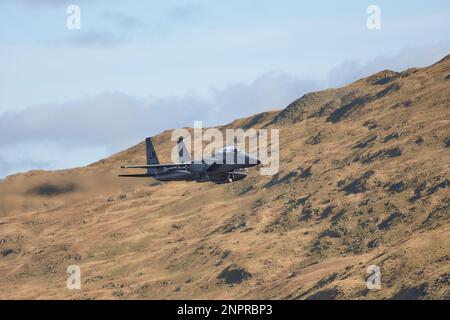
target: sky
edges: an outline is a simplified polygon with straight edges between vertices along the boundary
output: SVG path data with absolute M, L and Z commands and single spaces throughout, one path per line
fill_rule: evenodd
M 338 87 L 384 69 L 400 70 L 429 65 L 450 53 L 450 2 L 446 0 L 410 1 L 344 1 L 250 0 L 145 1 L 69 0 L 0 0 L 0 178 L 13 173 L 35 169 L 56 169 L 86 165 L 128 147 L 164 130 L 193 125 L 193 120 L 203 120 L 205 125 L 225 124 L 237 118 L 272 109 L 282 109 L 290 102 L 306 93 L 330 87 Z M 380 7 L 381 28 L 377 30 L 368 29 L 366 22 L 370 15 L 366 10 L 371 4 Z M 69 29 L 66 24 L 71 15 L 67 11 L 68 5 L 77 5 L 80 10 L 80 29 Z

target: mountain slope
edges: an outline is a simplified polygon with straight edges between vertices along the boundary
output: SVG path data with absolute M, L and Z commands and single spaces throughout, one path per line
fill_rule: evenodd
M 273 176 L 261 176 L 253 167 L 247 179 L 237 183 L 222 185 L 186 183 L 160 183 L 149 180 L 116 178 L 120 164 L 143 162 L 145 155 L 143 143 L 86 167 L 52 172 L 38 171 L 10 176 L 0 186 L 0 298 L 68 298 L 72 299 L 131 298 L 254 298 L 299 299 L 449 298 L 450 242 L 449 204 L 450 200 L 450 55 L 430 67 L 397 73 L 387 70 L 338 89 L 330 89 L 305 95 L 279 112 L 269 112 L 233 122 L 226 127 L 280 128 L 280 172 Z M 66 290 L 66 266 L 80 265 L 82 273 L 82 290 Z M 377 264 L 381 269 L 381 290 L 368 290 L 365 283 L 366 267 Z M 170 132 L 166 131 L 154 138 L 154 145 L 162 161 L 167 160 L 171 149 Z

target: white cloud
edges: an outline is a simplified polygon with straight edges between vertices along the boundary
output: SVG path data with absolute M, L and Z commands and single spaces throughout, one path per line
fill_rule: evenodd
M 450 52 L 450 43 L 442 43 L 432 47 L 406 48 L 396 55 L 388 56 L 380 56 L 364 64 L 354 61 L 348 61 L 331 71 L 327 80 L 303 79 L 283 72 L 268 72 L 250 83 L 233 83 L 220 88 L 212 88 L 208 97 L 192 93 L 163 97 L 137 98 L 118 92 L 106 92 L 59 104 L 51 104 L 32 107 L 16 112 L 6 112 L 0 115 L 0 177 L 21 170 L 26 170 L 37 167 L 51 169 L 87 164 L 107 155 L 131 146 L 147 137 L 167 129 L 193 125 L 193 120 L 202 120 L 205 125 L 225 124 L 237 118 L 272 109 L 281 109 L 293 100 L 308 92 L 322 89 L 328 86 L 339 86 L 384 69 L 402 70 L 411 67 L 428 65 L 438 60 Z
M 0 176 L 25 169 L 29 169 L 34 165 L 40 168 L 48 168 L 53 169 L 76 165 L 85 165 L 96 160 L 91 156 L 102 157 L 130 146 L 150 136 L 167 129 L 193 125 L 194 120 L 202 120 L 205 125 L 223 124 L 231 121 L 238 117 L 246 116 L 269 109 L 280 108 L 299 96 L 318 87 L 316 81 L 302 80 L 284 73 L 271 72 L 264 75 L 249 84 L 235 83 L 219 89 L 212 89 L 210 96 L 202 96 L 192 93 L 180 96 L 171 96 L 159 98 L 137 98 L 118 92 L 107 92 L 60 104 L 50 104 L 31 107 L 18 112 L 6 112 L 0 115 L 0 155 L 4 164 L 0 170 Z M 17 154 L 21 154 L 19 163 L 17 159 Z
M 338 87 L 349 83 L 377 72 L 385 69 L 389 69 L 395 71 L 401 71 L 413 67 L 423 67 L 431 64 L 437 61 L 446 55 L 450 53 L 450 41 L 446 42 L 442 42 L 431 46 L 411 47 L 404 47 L 399 53 L 392 55 L 378 55 L 373 59 L 365 63 L 357 60 L 347 60 L 337 67 L 331 70 L 328 79 L 329 86 Z
M 69 5 L 67 4 L 71 4 L 75 1 L 69 0 L 19 0 L 18 2 L 24 5 L 35 7 L 40 7 L 45 6 L 52 7 L 59 6 L 61 7 Z M 83 2 L 92 2 L 95 0 L 77 0 L 76 3 Z
M 176 20 L 180 20 L 187 21 L 201 17 L 203 12 L 201 7 L 197 5 L 191 4 L 183 4 L 181 5 L 177 5 L 170 9 L 169 14 L 168 14 L 171 19 Z

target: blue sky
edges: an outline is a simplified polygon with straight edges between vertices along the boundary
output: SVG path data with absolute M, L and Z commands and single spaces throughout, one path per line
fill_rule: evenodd
M 341 85 L 385 68 L 398 69 L 429 64 L 450 52 L 450 1 L 442 1 L 299 1 L 232 0 L 222 1 L 187 1 L 18 0 L 0 2 L 0 134 L 0 177 L 14 172 L 36 168 L 52 169 L 87 164 L 165 129 L 192 125 L 192 120 L 203 120 L 208 124 L 222 123 L 260 111 L 283 108 L 290 101 L 309 91 Z M 67 30 L 67 4 L 78 4 L 81 10 L 81 30 Z M 381 8 L 381 30 L 368 30 L 366 8 L 373 3 Z

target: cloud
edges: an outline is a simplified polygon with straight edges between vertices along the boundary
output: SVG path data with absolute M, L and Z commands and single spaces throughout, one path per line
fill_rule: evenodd
M 54 169 L 71 167 L 75 167 L 86 161 L 93 162 L 109 154 L 102 147 L 73 147 L 69 144 L 63 147 L 52 141 L 28 141 L 26 142 L 20 142 L 13 145 L 8 145 L 0 147 L 0 179 L 5 176 L 12 173 L 32 170 L 53 168 Z
M 185 4 L 183 5 L 179 5 L 172 8 L 169 12 L 169 17 L 175 20 L 189 21 L 195 19 L 196 19 L 202 16 L 202 8 L 197 5 L 189 4 Z
M 96 2 L 100 0 L 79 0 L 75 1 L 71 0 L 18 0 L 17 2 L 23 5 L 35 7 L 57 7 L 66 6 L 70 4 L 89 3 Z
M 71 165 L 85 165 L 107 155 L 125 148 L 140 141 L 145 137 L 153 135 L 167 129 L 193 125 L 194 120 L 202 120 L 205 125 L 214 125 L 227 123 L 237 118 L 270 109 L 279 108 L 306 92 L 316 88 L 317 84 L 309 80 L 299 80 L 294 76 L 278 72 L 270 72 L 248 84 L 236 83 L 220 88 L 212 89 L 209 95 L 203 96 L 193 93 L 177 96 L 137 98 L 118 92 L 106 92 L 59 104 L 42 105 L 28 108 L 18 112 L 6 112 L 0 115 L 0 156 L 6 164 L 0 172 L 0 176 L 28 168 L 27 159 L 31 163 L 39 159 L 39 168 L 46 167 L 51 169 L 67 167 Z M 85 156 L 73 161 L 73 157 L 68 158 L 68 154 L 84 154 Z M 17 154 L 24 154 L 21 164 L 14 162 Z M 81 151 L 90 149 L 90 153 Z M 41 158 L 46 154 L 50 156 Z
M 193 21 L 202 15 L 201 8 L 195 5 L 186 4 L 177 6 L 169 10 L 168 15 L 163 15 L 163 19 L 158 22 L 151 20 L 145 21 L 139 17 L 119 11 L 106 10 L 98 15 L 98 18 L 105 22 L 103 26 L 86 29 L 83 27 L 75 32 L 69 33 L 63 37 L 49 41 L 48 44 L 55 46 L 99 47 L 110 47 L 126 43 L 138 38 L 144 34 L 148 38 L 170 32 L 177 28 L 179 22 L 185 24 Z M 50 3 L 54 3 L 50 0 L 46 0 Z
M 109 47 L 117 45 L 123 43 L 128 39 L 126 37 L 106 31 L 78 31 L 73 33 L 68 37 L 63 40 L 55 41 L 51 44 L 59 46 L 62 45 L 85 47 Z
M 323 85 L 319 81 L 311 79 L 301 79 L 293 75 L 281 72 L 270 72 L 261 76 L 248 85 L 240 83 L 232 83 L 220 89 L 213 89 L 214 106 L 225 113 L 229 113 L 233 118 L 246 116 L 266 110 L 273 109 L 280 109 L 305 93 L 321 89 Z
M 220 88 L 212 88 L 207 96 L 193 93 L 163 97 L 138 98 L 119 92 L 107 92 L 74 100 L 59 104 L 50 104 L 31 107 L 18 112 L 6 112 L 0 115 L 0 176 L 31 168 L 35 165 L 40 168 L 54 169 L 88 164 L 98 159 L 133 145 L 147 137 L 168 129 L 193 125 L 194 120 L 202 120 L 205 126 L 224 124 L 238 118 L 267 110 L 284 108 L 290 102 L 308 92 L 320 90 L 328 86 L 339 86 L 384 69 L 402 70 L 411 67 L 428 65 L 440 59 L 450 52 L 450 43 L 442 43 L 432 47 L 406 48 L 397 54 L 389 56 L 379 56 L 364 64 L 357 61 L 347 61 L 331 71 L 327 79 L 306 79 L 282 72 L 268 72 L 249 83 L 232 83 Z
M 0 148 L 0 180 L 8 174 L 16 172 L 20 172 L 39 169 L 42 168 L 47 168 L 51 167 L 52 163 L 43 161 L 34 160 L 35 155 L 28 155 L 24 157 L 15 147 L 13 148 Z
M 135 29 L 144 26 L 144 24 L 142 20 L 134 16 L 125 14 L 121 12 L 116 12 L 111 11 L 101 14 L 101 18 L 111 22 L 117 26 L 121 29 Z
M 282 107 L 293 99 L 317 86 L 314 82 L 300 80 L 289 74 L 272 72 L 264 75 L 249 84 L 235 83 L 219 89 L 212 89 L 209 96 L 201 96 L 193 93 L 177 96 L 137 98 L 118 92 L 106 92 L 59 104 L 42 105 L 28 108 L 18 112 L 6 112 L 0 115 L 0 146 L 31 141 L 50 141 L 73 146 L 98 145 L 107 145 L 113 147 L 125 147 L 125 143 L 138 141 L 147 135 L 156 133 L 166 129 L 192 125 L 194 120 L 203 120 L 207 125 L 219 124 L 264 110 Z
M 403 48 L 399 53 L 392 55 L 378 55 L 373 59 L 365 63 L 357 60 L 349 60 L 345 61 L 340 65 L 330 71 L 328 79 L 328 83 L 330 86 L 337 87 L 344 85 L 362 78 L 382 70 L 388 69 L 396 71 L 401 71 L 413 67 L 423 67 L 431 64 L 437 61 L 446 55 L 450 53 L 450 41 L 446 42 L 442 42 L 431 46 L 409 47 Z

